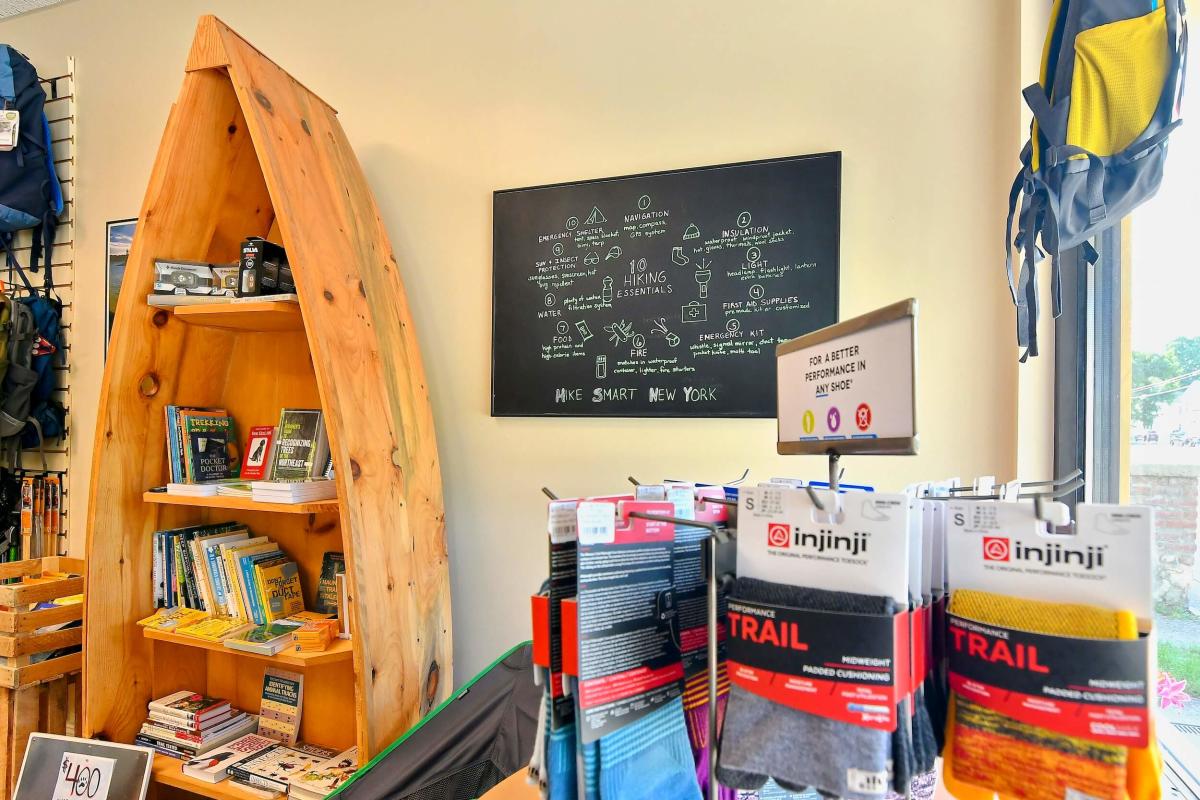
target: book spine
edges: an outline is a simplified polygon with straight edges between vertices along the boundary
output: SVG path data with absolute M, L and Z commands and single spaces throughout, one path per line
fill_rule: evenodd
M 167 743 L 182 745 L 186 747 L 193 746 L 200 746 L 204 744 L 203 738 L 198 734 L 181 731 L 148 723 L 142 725 L 141 734 L 161 740 Z
M 272 613 L 266 590 L 266 579 L 261 565 L 255 564 L 253 570 L 259 604 L 261 610 L 264 618 L 264 624 L 272 622 L 280 618 Z
M 139 734 L 135 738 L 135 744 L 151 748 L 160 754 L 181 760 L 190 760 L 196 757 L 197 751 L 193 749 L 178 747 L 170 743 L 163 742 L 153 737 Z
M 177 406 L 169 405 L 166 408 L 166 433 L 170 482 L 179 482 L 179 467 L 177 458 L 176 437 L 176 422 Z
M 165 606 L 165 599 L 163 589 L 160 544 L 161 535 L 160 532 L 155 532 L 152 537 L 152 546 L 153 550 L 152 561 L 152 575 L 154 604 L 155 608 L 161 608 Z
M 189 541 L 189 558 L 192 565 L 192 577 L 196 584 L 199 597 L 205 610 L 211 614 L 216 614 L 216 607 L 207 580 L 205 567 L 200 558 L 199 545 L 196 538 Z
M 221 578 L 218 561 L 214 554 L 216 546 L 203 546 L 204 561 L 207 566 L 207 572 L 212 589 L 214 604 L 213 611 L 224 613 L 226 609 L 226 598 L 223 584 Z
M 175 589 L 181 605 L 190 608 L 195 608 L 190 601 L 190 597 L 186 590 L 186 584 L 183 569 L 184 569 L 180 541 L 180 537 L 176 534 L 171 534 L 171 544 L 174 568 L 174 575 Z
M 241 590 L 238 574 L 235 554 L 227 551 L 224 555 L 227 576 L 235 607 L 234 615 L 245 621 L 249 620 L 248 611 Z
M 259 591 L 255 581 L 255 577 L 253 569 L 253 557 L 249 556 L 241 558 L 241 573 L 246 597 L 248 601 L 251 620 L 259 626 L 266 622 L 259 600 Z
M 199 733 L 199 723 L 181 716 L 175 712 L 167 711 L 156 708 L 150 708 L 148 714 L 148 720 L 153 723 L 163 725 L 181 730 L 195 732 Z
M 231 616 L 236 617 L 240 617 L 239 610 L 234 592 L 234 588 L 230 579 L 224 552 L 218 548 L 218 552 L 216 553 L 217 567 L 224 594 L 226 612 Z
M 179 536 L 180 561 L 182 569 L 181 573 L 183 586 L 189 598 L 189 607 L 200 610 L 204 609 L 195 580 L 195 574 L 191 556 L 191 537 L 187 531 Z
M 289 784 L 277 782 L 259 775 L 250 772 L 236 765 L 231 765 L 227 771 L 230 779 L 236 782 L 259 788 L 263 788 L 275 791 L 286 792 Z

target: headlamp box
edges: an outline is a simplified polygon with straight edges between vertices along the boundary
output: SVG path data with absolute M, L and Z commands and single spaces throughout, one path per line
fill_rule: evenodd
M 164 259 L 154 261 L 155 279 L 153 288 L 155 294 L 184 295 L 212 295 L 214 290 L 213 267 L 207 263 Z
M 295 287 L 285 250 L 282 246 L 259 237 L 249 237 L 242 242 L 238 292 L 240 296 L 251 296 L 295 292 Z
M 1057 533 L 1039 520 L 1031 504 L 951 501 L 947 509 L 947 540 L 951 602 L 956 592 L 974 590 L 1000 596 L 995 603 L 1030 601 L 1087 606 L 1112 613 L 1113 639 L 1050 634 L 1037 631 L 1036 621 L 1017 628 L 948 613 L 946 646 L 951 688 L 962 697 L 1027 724 L 1092 741 L 1136 747 L 1147 747 L 1153 684 L 1151 680 L 1153 523 L 1151 508 L 1081 503 L 1073 533 Z M 1062 609 L 1073 618 L 1093 618 L 1090 612 Z M 1037 614 L 1036 607 L 1027 607 L 1026 614 Z

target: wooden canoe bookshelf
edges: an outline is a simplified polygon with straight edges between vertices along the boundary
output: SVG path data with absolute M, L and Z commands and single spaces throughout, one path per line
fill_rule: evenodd
M 144 719 L 149 700 L 185 688 L 227 698 L 237 707 L 257 712 L 263 672 L 273 664 L 305 673 L 301 739 L 340 750 L 356 744 L 364 764 L 446 697 L 453 684 L 448 570 L 440 470 L 425 374 L 399 270 L 370 189 L 337 119 L 337 112 L 215 17 L 201 17 L 145 196 L 116 311 L 99 406 L 87 533 L 87 594 L 84 616 L 83 735 L 131 743 Z M 306 604 L 312 604 L 324 552 L 345 553 L 353 637 L 323 653 L 258 656 L 170 633 L 142 630 L 135 622 L 153 612 L 152 533 L 157 529 L 235 520 L 274 540 L 299 565 Z M 324 409 L 337 483 L 337 499 L 292 505 L 260 503 L 245 498 L 175 496 L 149 491 L 167 480 L 164 409 L 169 404 L 223 407 L 236 419 L 241 437 L 253 425 L 275 424 L 281 407 Z M 254 234 L 285 245 L 297 286 L 298 302 L 258 301 L 163 308 L 148 305 L 156 257 L 222 263 L 237 261 L 241 240 Z M 190 780 L 179 771 L 180 762 L 161 757 L 155 761 L 156 796 L 245 797 L 233 787 Z

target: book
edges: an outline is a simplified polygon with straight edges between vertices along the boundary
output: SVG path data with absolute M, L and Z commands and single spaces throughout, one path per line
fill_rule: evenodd
M 259 788 L 282 792 L 286 792 L 289 786 L 288 779 L 292 776 L 308 770 L 334 756 L 334 751 L 308 746 L 300 748 L 277 744 L 275 747 L 265 750 L 249 759 L 230 765 L 227 771 L 230 778 L 236 782 Z
M 202 734 L 228 724 L 230 720 L 242 713 L 236 709 L 229 707 L 225 712 L 208 716 L 197 722 L 185 722 L 172 715 L 148 709 L 147 721 L 157 726 L 197 734 Z
M 339 622 L 339 637 L 348 639 L 352 637 L 351 621 L 349 610 L 349 590 L 346 573 L 340 573 L 335 576 L 335 580 L 338 600 L 337 618 Z
M 322 411 L 318 409 L 282 409 L 278 426 L 278 448 L 270 473 L 271 481 L 285 481 L 308 480 L 318 475 L 324 470 L 329 454 L 329 446 L 324 424 Z
M 321 652 L 327 649 L 337 636 L 338 632 L 338 621 L 333 619 L 308 622 L 296 629 L 292 636 L 295 652 Z
M 151 294 L 147 296 L 147 304 L 156 307 L 170 307 L 200 305 L 217 305 L 222 304 L 234 306 L 251 302 L 298 302 L 298 295 L 294 293 L 267 295 L 256 295 L 238 298 L 231 298 L 227 296 L 205 295 Z
M 244 459 L 240 473 L 240 477 L 244 480 L 262 480 L 267 474 L 270 467 L 270 460 L 276 430 L 274 426 L 255 426 L 250 429 L 244 453 Z
M 134 744 L 152 749 L 162 755 L 181 760 L 186 760 L 194 758 L 198 755 L 196 748 L 174 745 L 139 733 L 135 736 Z
M 236 481 L 217 483 L 217 496 L 252 498 L 252 493 L 250 482 Z
M 160 608 L 152 615 L 136 622 L 139 626 L 165 631 L 175 630 L 178 626 L 191 624 L 208 616 L 205 612 L 192 609 L 175 607 L 171 608 Z
M 175 632 L 183 636 L 188 636 L 211 642 L 218 642 L 247 628 L 248 624 L 238 618 L 220 617 L 210 617 L 187 626 L 178 628 Z
M 237 478 L 240 467 L 236 429 L 233 418 L 228 416 L 216 416 L 203 412 L 182 412 L 181 417 L 183 426 L 185 449 L 185 474 L 191 483 L 206 483 Z
M 337 496 L 336 481 L 319 478 L 310 480 L 255 482 L 251 482 L 252 498 L 257 501 L 279 503 L 297 503 L 331 499 Z
M 302 800 L 320 800 L 342 785 L 358 770 L 358 747 L 352 747 L 307 770 L 300 772 L 289 777 L 289 795 L 298 797 Z
M 197 754 L 202 754 L 254 731 L 258 722 L 254 715 L 240 713 L 223 724 L 203 733 L 175 730 L 168 726 L 163 726 L 149 720 L 141 726 L 140 734 L 154 739 L 162 743 L 175 745 L 186 748 L 191 747 L 196 749 Z
M 166 427 L 166 442 L 168 461 L 169 482 L 179 484 L 193 482 L 187 473 L 184 423 L 185 417 L 204 416 L 215 418 L 227 416 L 227 412 L 220 408 L 169 405 L 165 407 Z
M 202 497 L 217 496 L 217 486 L 209 484 L 169 483 L 166 486 L 167 494 L 172 495 Z
M 283 622 L 293 624 L 298 626 L 308 622 L 328 620 L 334 617 L 335 614 L 311 611 L 301 611 L 286 618 Z
M 210 783 L 217 783 L 227 778 L 229 766 L 242 761 L 247 761 L 264 751 L 277 745 L 275 740 L 249 733 L 233 740 L 183 764 L 182 769 L 183 773 L 194 779 Z
M 229 701 L 218 698 L 208 697 L 198 693 L 182 690 L 152 701 L 148 705 L 149 710 L 181 720 L 185 723 L 195 723 L 208 717 L 227 712 L 230 706 Z
M 276 564 L 258 563 L 254 568 L 256 578 L 259 582 L 267 623 L 304 611 L 304 604 L 298 565 L 291 560 Z
M 249 614 L 248 620 L 256 624 L 264 624 L 268 622 L 265 608 L 263 604 L 263 595 L 254 570 L 256 564 L 262 562 L 279 563 L 286 559 L 277 545 L 272 544 L 269 549 L 265 549 L 261 552 L 243 554 L 238 557 L 239 579 L 239 584 L 246 598 Z
M 287 745 L 293 745 L 297 742 L 303 702 L 303 688 L 304 678 L 303 674 L 268 667 L 264 675 L 261 695 L 262 699 L 259 716 L 258 734 L 276 739 Z
M 224 646 L 237 650 L 265 655 L 273 655 L 287 648 L 292 643 L 292 634 L 301 624 L 283 620 L 248 628 L 225 639 Z
M 231 590 L 234 594 L 237 610 L 233 615 L 253 624 L 262 624 L 266 622 L 265 616 L 260 616 L 255 613 L 260 603 L 257 591 L 250 591 L 254 583 L 248 579 L 245 569 L 248 562 L 252 563 L 257 558 L 273 558 L 280 553 L 279 546 L 264 537 L 256 537 L 256 539 L 246 540 L 245 544 L 227 551 L 227 567 Z
M 338 604 L 336 580 L 336 576 L 345 572 L 345 561 L 343 553 L 330 551 L 323 554 L 322 562 L 314 608 L 315 611 L 326 614 L 333 615 L 337 613 Z

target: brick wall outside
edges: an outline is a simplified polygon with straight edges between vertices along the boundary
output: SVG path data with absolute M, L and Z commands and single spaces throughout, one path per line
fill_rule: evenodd
M 1164 474 L 1173 471 L 1167 467 L 1143 467 L 1135 465 L 1131 477 L 1130 494 L 1133 503 L 1155 507 L 1155 513 L 1158 562 L 1155 578 L 1155 600 L 1164 611 L 1186 614 L 1188 607 L 1188 588 L 1192 581 L 1196 556 L 1198 519 L 1198 500 L 1200 496 L 1200 475 Z M 1178 472 L 1190 471 L 1185 468 L 1174 470 Z

